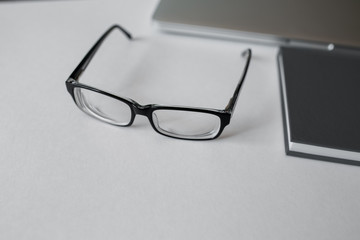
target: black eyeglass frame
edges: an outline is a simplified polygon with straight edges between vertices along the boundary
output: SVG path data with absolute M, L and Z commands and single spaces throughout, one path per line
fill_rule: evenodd
M 155 131 L 162 135 L 179 139 L 194 140 L 209 140 L 214 139 L 220 136 L 224 129 L 230 122 L 233 112 L 235 108 L 240 90 L 242 86 L 248 70 L 252 53 L 250 48 L 246 50 L 241 54 L 247 58 L 242 75 L 228 104 L 223 110 L 218 109 L 176 106 L 169 106 L 153 104 L 142 105 L 130 98 L 117 96 L 107 92 L 85 84 L 80 83 L 79 79 L 82 73 L 86 68 L 103 42 L 112 31 L 116 29 L 120 30 L 129 40 L 133 39 L 131 34 L 121 26 L 116 24 L 110 27 L 98 40 L 88 52 L 66 81 L 65 83 L 67 90 L 72 97 L 76 105 L 77 105 L 75 94 L 75 88 L 81 88 L 102 94 L 120 101 L 128 105 L 131 110 L 131 118 L 128 124 L 122 125 L 113 124 L 113 125 L 126 127 L 132 125 L 137 114 L 145 116 L 148 118 L 151 125 Z M 210 114 L 217 116 L 220 120 L 220 127 L 216 135 L 215 135 L 210 138 L 200 138 L 182 137 L 176 136 L 162 132 L 156 127 L 153 118 L 153 112 L 157 110 L 169 110 L 186 111 Z

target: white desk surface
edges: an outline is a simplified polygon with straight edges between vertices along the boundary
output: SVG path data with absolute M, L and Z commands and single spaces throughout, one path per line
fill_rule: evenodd
M 157 4 L 156 0 L 117 1 L 8 2 L 0 4 L 0 214 L 0 238 L 9 240 L 32 239 L 197 239 L 317 239 L 360 239 L 360 167 L 285 156 L 278 75 L 276 61 L 277 48 L 244 43 L 161 34 L 152 27 L 151 16 Z M 199 142 L 175 140 L 155 133 L 144 117 L 138 116 L 133 127 L 119 128 L 101 123 L 88 117 L 77 109 L 65 88 L 65 80 L 98 37 L 113 23 L 120 23 L 139 39 L 133 43 L 124 43 L 124 57 L 121 64 L 91 64 L 95 68 L 100 65 L 107 70 L 103 74 L 89 70 L 86 76 L 104 77 L 99 85 L 110 88 L 110 79 L 116 75 L 121 93 L 142 103 L 155 103 L 218 107 L 224 107 L 231 95 L 241 71 L 240 51 L 248 47 L 252 48 L 254 56 L 231 123 L 225 130 L 222 137 L 213 141 Z

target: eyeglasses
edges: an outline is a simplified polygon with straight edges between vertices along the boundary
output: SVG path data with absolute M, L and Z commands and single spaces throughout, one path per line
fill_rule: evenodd
M 85 113 L 97 119 L 110 124 L 123 127 L 132 125 L 137 114 L 145 116 L 149 119 L 151 125 L 156 132 L 166 136 L 180 139 L 197 140 L 208 140 L 217 138 L 229 123 L 237 101 L 239 93 L 248 70 L 251 57 L 251 49 L 245 50 L 242 55 L 247 58 L 241 78 L 236 87 L 235 91 L 228 104 L 223 110 L 218 109 L 172 106 L 166 106 L 153 104 L 141 105 L 129 98 L 117 96 L 112 94 L 79 82 L 79 78 L 88 65 L 103 42 L 112 31 L 116 29 L 120 30 L 129 40 L 133 39 L 130 33 L 122 27 L 118 25 L 113 25 L 104 33 L 88 52 L 66 81 L 66 86 L 76 105 Z

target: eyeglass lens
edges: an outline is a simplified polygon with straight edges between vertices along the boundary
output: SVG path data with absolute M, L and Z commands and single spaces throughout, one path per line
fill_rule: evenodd
M 158 131 L 164 134 L 169 135 L 174 137 L 178 137 L 192 139 L 207 139 L 215 137 L 219 131 L 221 123 L 219 117 L 212 114 L 192 111 L 172 110 L 163 109 L 154 111 L 152 115 L 154 124 Z
M 100 93 L 82 88 L 74 88 L 75 99 L 77 104 L 81 110 L 90 115 L 101 120 L 111 124 L 122 126 L 128 125 L 130 123 L 132 116 L 131 108 L 127 104 L 123 102 L 113 98 Z

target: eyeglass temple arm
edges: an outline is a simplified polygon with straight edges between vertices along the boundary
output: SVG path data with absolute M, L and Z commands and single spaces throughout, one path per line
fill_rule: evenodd
M 242 56 L 245 57 L 247 57 L 245 66 L 241 77 L 239 82 L 238 83 L 233 95 L 225 109 L 225 111 L 229 111 L 231 114 L 235 108 L 239 93 L 245 78 L 248 70 L 252 54 L 252 53 L 251 49 L 248 49 L 243 52 L 242 51 Z
M 80 63 L 75 69 L 69 77 L 77 81 L 81 74 L 86 68 L 101 45 L 103 42 L 107 37 L 114 29 L 118 29 L 119 30 L 130 40 L 132 39 L 132 35 L 129 32 L 119 25 L 113 25 L 102 35 L 89 51 L 85 56 Z

